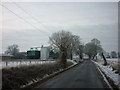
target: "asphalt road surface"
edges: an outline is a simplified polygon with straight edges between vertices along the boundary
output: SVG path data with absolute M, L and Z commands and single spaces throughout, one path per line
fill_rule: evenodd
M 34 88 L 108 88 L 108 86 L 103 79 L 103 78 L 98 70 L 96 66 L 93 62 L 89 60 L 85 60 L 84 62 L 76 67 L 73 68 L 60 74 L 61 75 L 58 75 L 53 78 L 52 78 L 45 82 L 40 85 L 39 85 L 36 87 Z

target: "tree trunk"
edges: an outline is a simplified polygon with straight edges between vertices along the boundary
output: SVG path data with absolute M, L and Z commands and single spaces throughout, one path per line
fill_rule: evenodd
M 82 55 L 79 55 L 79 58 L 82 59 L 83 59 Z
M 72 60 L 73 59 L 72 52 L 70 55 L 70 59 Z
M 93 57 L 93 61 L 95 58 L 95 54 Z
M 65 68 L 66 66 L 66 62 L 67 62 L 66 58 L 67 58 L 66 52 L 62 52 L 61 55 L 61 62 L 64 66 Z
M 97 60 L 97 55 L 95 59 Z
M 105 67 L 107 65 L 107 61 L 103 53 L 102 52 L 102 55 L 104 62 Z
M 91 60 L 91 55 L 89 55 L 89 59 Z

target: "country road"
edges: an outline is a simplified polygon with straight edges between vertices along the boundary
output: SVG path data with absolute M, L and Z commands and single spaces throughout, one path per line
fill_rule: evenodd
M 67 71 L 62 73 L 63 74 L 58 75 L 53 78 L 52 78 L 49 80 L 40 85 L 39 85 L 36 87 L 34 88 L 108 88 L 108 86 L 103 79 L 103 78 L 97 68 L 93 62 L 89 60 L 85 60 L 84 62 L 76 67 L 73 68 Z

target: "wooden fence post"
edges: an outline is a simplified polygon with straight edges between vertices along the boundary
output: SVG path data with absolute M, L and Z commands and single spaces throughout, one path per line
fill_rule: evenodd
M 6 60 L 6 68 L 8 64 Z

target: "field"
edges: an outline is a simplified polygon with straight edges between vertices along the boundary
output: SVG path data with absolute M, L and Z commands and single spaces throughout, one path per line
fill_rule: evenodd
M 5 68 L 15 67 L 26 66 L 40 64 L 45 64 L 46 63 L 47 64 L 55 62 L 52 60 L 46 60 L 32 59 L 22 59 L 20 60 L 5 60 L 0 62 L 0 69 Z

